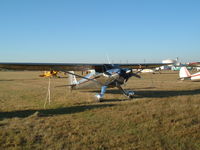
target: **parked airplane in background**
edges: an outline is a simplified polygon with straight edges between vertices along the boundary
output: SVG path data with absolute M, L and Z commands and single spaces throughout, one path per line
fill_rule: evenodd
M 181 67 L 179 74 L 180 79 L 183 80 L 188 79 L 194 81 L 200 81 L 200 72 L 194 74 L 190 74 L 190 72 L 188 71 L 186 67 Z
M 73 90 L 74 89 L 98 87 L 102 88 L 100 94 L 95 95 L 96 99 L 100 102 L 103 98 L 107 88 L 113 87 L 117 87 L 123 94 L 129 98 L 133 98 L 134 92 L 132 91 L 127 91 L 125 90 L 120 86 L 127 82 L 129 78 L 133 76 L 139 78 L 141 77 L 137 74 L 140 72 L 133 73 L 132 69 L 149 69 L 159 67 L 165 65 L 170 65 L 168 64 L 159 63 L 127 64 L 93 64 L 73 63 L 20 63 L 0 63 L 0 68 L 4 69 L 15 70 L 46 71 L 50 71 L 40 76 L 46 76 L 48 77 L 53 76 L 57 76 L 57 72 L 63 72 L 69 74 L 70 84 L 66 86 L 70 86 Z M 84 76 L 74 73 L 74 71 L 89 71 L 87 70 L 92 70 L 90 73 L 85 76 Z M 76 77 L 78 77 L 83 78 L 77 82 Z
M 145 69 L 141 70 L 141 73 L 155 73 L 155 70 L 151 69 Z
M 200 67 L 200 62 L 191 62 L 193 63 L 188 63 L 188 66 L 195 67 Z

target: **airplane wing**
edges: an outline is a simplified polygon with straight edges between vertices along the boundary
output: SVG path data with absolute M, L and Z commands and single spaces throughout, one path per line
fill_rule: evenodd
M 138 63 L 130 64 L 132 63 L 128 64 L 130 63 L 126 64 L 119 64 L 120 67 L 123 68 L 138 69 L 150 69 L 155 68 L 166 65 L 170 65 L 171 64 L 161 63 Z
M 77 63 L 13 63 L 5 62 L 1 63 L 0 61 L 0 68 L 4 69 L 13 70 L 17 70 L 40 71 L 52 71 L 50 70 L 57 71 L 83 71 L 95 69 L 97 72 L 104 72 L 105 70 L 110 69 L 114 67 L 128 68 L 133 69 L 147 69 L 159 67 L 164 65 L 168 65 L 170 64 L 156 63 L 145 63 L 141 64 L 137 63 L 133 64 L 132 63 L 122 64 L 103 64 Z
M 95 67 L 99 67 L 103 65 L 98 64 L 74 63 L 0 63 L 0 68 L 4 69 L 13 70 L 20 70 L 37 71 L 50 71 L 48 70 L 61 71 L 63 70 L 68 71 L 81 71 L 95 69 Z

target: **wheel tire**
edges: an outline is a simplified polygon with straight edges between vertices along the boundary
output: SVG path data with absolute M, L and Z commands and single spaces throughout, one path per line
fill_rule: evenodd
M 102 99 L 98 93 L 96 96 L 95 94 L 95 102 L 102 102 Z

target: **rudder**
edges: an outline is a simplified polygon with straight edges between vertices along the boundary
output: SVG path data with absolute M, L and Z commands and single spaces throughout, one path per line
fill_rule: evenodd
M 73 75 L 74 73 L 74 71 L 68 71 L 72 74 L 69 74 L 69 84 L 72 85 L 76 85 L 78 83 L 75 75 Z
M 188 78 L 192 77 L 191 76 L 190 72 L 188 71 L 186 67 L 181 67 L 180 71 L 179 72 L 179 78 L 183 79 Z

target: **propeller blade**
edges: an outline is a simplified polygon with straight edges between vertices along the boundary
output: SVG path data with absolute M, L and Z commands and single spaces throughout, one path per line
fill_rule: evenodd
M 134 76 L 138 78 L 141 78 L 141 76 L 136 73 L 132 73 L 132 76 Z

